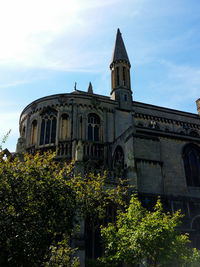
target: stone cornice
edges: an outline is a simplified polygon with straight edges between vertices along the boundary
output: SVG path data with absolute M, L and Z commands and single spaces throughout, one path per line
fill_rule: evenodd
M 175 115 L 187 117 L 187 118 L 198 119 L 200 120 L 200 116 L 197 114 L 189 112 L 182 111 L 165 107 L 158 106 L 150 104 L 134 101 L 133 102 L 133 106 L 135 109 L 140 108 L 152 111 L 160 112 L 172 115 L 174 116 Z M 137 109 L 136 112 L 137 114 Z
M 151 115 L 149 114 L 139 113 L 135 113 L 134 116 L 136 118 L 141 118 L 143 119 L 155 121 L 165 123 L 178 125 L 182 126 L 186 126 L 193 129 L 200 129 L 200 122 L 199 120 L 199 124 L 195 123 L 191 123 L 181 120 L 171 119 L 164 117 Z
M 191 141 L 199 143 L 200 141 L 200 136 L 196 137 L 191 135 L 184 135 L 176 132 L 172 132 L 168 131 L 166 132 L 158 129 L 144 128 L 140 127 L 136 127 L 136 137 L 148 139 L 150 139 L 158 137 L 165 137 L 167 138 L 180 140 L 185 141 Z

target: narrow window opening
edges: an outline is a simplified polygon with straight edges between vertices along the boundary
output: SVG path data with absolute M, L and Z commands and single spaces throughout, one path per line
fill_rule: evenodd
M 82 139 L 82 115 L 80 118 L 80 139 Z
M 119 83 L 119 67 L 116 68 L 117 74 L 117 86 L 121 85 Z
M 31 145 L 33 145 L 37 143 L 37 122 L 35 119 L 32 123 L 31 128 L 31 140 L 30 141 Z
M 123 85 L 126 86 L 126 69 L 127 68 L 123 67 Z

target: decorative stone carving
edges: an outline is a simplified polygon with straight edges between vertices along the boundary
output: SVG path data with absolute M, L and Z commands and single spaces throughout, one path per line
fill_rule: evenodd
M 61 95 L 58 97 L 58 102 L 61 104 L 63 104 L 67 102 L 67 98 L 65 96 Z
M 100 99 L 99 101 L 96 97 L 92 97 L 91 102 L 94 106 L 99 106 L 101 102 L 100 103 Z

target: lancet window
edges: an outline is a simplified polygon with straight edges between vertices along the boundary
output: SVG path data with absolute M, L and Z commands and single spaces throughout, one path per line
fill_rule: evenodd
M 33 120 L 31 124 L 31 140 L 30 141 L 31 145 L 33 145 L 37 143 L 37 120 Z
M 44 112 L 43 111 L 41 124 L 40 141 L 40 145 L 51 144 L 55 143 L 56 137 L 56 129 L 57 121 L 56 116 L 57 118 L 57 112 L 54 110 L 48 110 Z
M 193 144 L 190 144 L 185 147 L 183 152 L 183 156 L 185 171 L 186 178 L 187 184 L 188 186 L 199 187 L 200 187 L 200 148 L 197 146 Z
M 98 115 L 94 114 L 89 114 L 88 119 L 88 140 L 91 141 L 100 141 L 100 119 Z
M 123 85 L 126 86 L 126 69 L 127 68 L 123 67 Z
M 116 70 L 117 76 L 116 74 L 117 82 L 117 86 L 121 85 L 120 84 L 119 70 L 119 67 L 117 67 Z

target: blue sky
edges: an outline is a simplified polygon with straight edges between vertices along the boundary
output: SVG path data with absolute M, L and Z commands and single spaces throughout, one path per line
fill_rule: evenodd
M 11 151 L 15 151 L 16 143 L 19 136 L 18 124 L 20 114 L 24 107 L 36 99 L 47 95 L 72 92 L 75 80 L 77 84 L 77 89 L 86 91 L 91 80 L 95 94 L 110 95 L 110 73 L 109 66 L 115 40 L 117 28 L 120 28 L 132 67 L 131 72 L 133 99 L 138 101 L 185 111 L 196 113 L 196 99 L 200 97 L 199 89 L 200 85 L 200 1 L 195 0 L 70 0 L 0 0 L 0 91 L 1 95 L 0 102 L 0 122 L 1 126 L 0 136 L 3 136 L 11 128 L 11 133 L 5 146 Z

